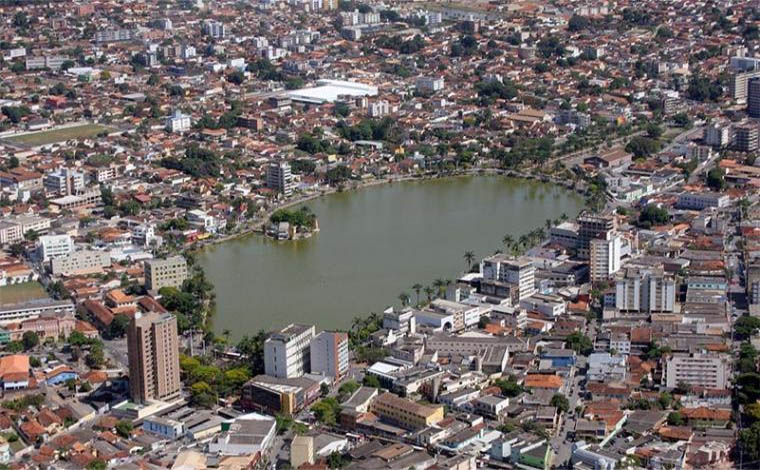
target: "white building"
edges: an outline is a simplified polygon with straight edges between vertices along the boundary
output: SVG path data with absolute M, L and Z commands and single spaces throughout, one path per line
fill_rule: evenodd
M 57 256 L 50 260 L 51 273 L 54 275 L 77 275 L 97 273 L 102 272 L 103 268 L 111 265 L 110 253 L 105 251 L 83 250 L 70 253 L 69 255 Z
M 535 281 L 535 268 L 529 260 L 520 258 L 509 257 L 502 254 L 498 254 L 487 258 L 482 261 L 482 271 L 485 279 L 515 284 L 518 288 L 518 300 L 522 300 L 536 294 Z
M 616 310 L 630 312 L 673 312 L 675 308 L 675 300 L 676 290 L 675 281 L 672 276 L 666 276 L 661 268 L 651 270 L 630 268 L 616 278 L 615 304 Z
M 47 235 L 39 237 L 38 253 L 43 262 L 47 262 L 51 259 L 55 257 L 68 255 L 74 251 L 74 242 L 70 235 Z
M 444 78 L 440 77 L 419 77 L 416 82 L 416 88 L 418 92 L 425 93 L 434 93 L 438 91 L 443 90 L 445 85 Z
M 220 22 L 212 20 L 204 20 L 201 26 L 201 30 L 203 34 L 211 37 L 220 39 L 226 37 L 226 28 L 224 24 Z
M 267 187 L 281 193 L 286 197 L 291 196 L 295 185 L 294 183 L 290 164 L 286 162 L 278 162 L 276 163 L 271 163 L 267 169 Z
M 376 118 L 387 116 L 390 112 L 390 106 L 388 102 L 383 100 L 373 102 L 368 105 L 367 112 L 368 116 Z
M 717 123 L 706 126 L 703 132 L 703 138 L 706 145 L 717 147 L 723 147 L 728 146 L 731 140 L 731 129 L 729 123 Z
M 311 325 L 290 324 L 280 331 L 272 334 L 265 342 L 264 348 L 265 358 L 265 374 L 271 376 L 288 378 L 299 377 L 311 371 L 310 363 L 311 359 L 310 350 L 311 341 L 315 334 L 315 327 Z
M 334 382 L 338 380 L 348 372 L 349 366 L 348 334 L 341 332 L 335 332 L 323 331 L 312 339 L 310 345 L 311 374 L 321 374 L 333 378 Z
M 550 241 L 568 248 L 577 248 L 579 244 L 579 227 L 577 223 L 568 221 L 555 226 L 550 229 Z
M 728 195 L 714 192 L 702 192 L 698 193 L 694 192 L 684 192 L 678 196 L 677 206 L 682 209 L 701 210 L 710 207 L 723 208 L 728 206 L 730 202 L 730 199 Z
M 45 175 L 44 186 L 48 192 L 61 196 L 65 196 L 75 194 L 84 189 L 85 183 L 84 174 L 68 168 L 59 168 Z
M 208 452 L 216 455 L 233 455 L 246 456 L 263 454 L 272 446 L 276 433 L 276 421 L 273 417 L 253 413 L 236 418 L 232 423 L 222 426 L 223 432 L 216 436 L 209 444 Z
M 175 110 L 173 114 L 167 118 L 166 125 L 166 130 L 170 132 L 179 133 L 187 131 L 191 128 L 191 120 L 189 115 L 184 115 L 180 110 Z
M 623 244 L 621 235 L 611 233 L 608 239 L 592 239 L 590 242 L 590 276 L 592 282 L 606 281 L 617 272 L 620 270 Z
M 711 354 L 675 354 L 667 358 L 665 366 L 665 372 L 666 386 L 671 389 L 683 383 L 688 385 L 722 390 L 726 389 L 729 382 L 729 373 L 730 355 Z

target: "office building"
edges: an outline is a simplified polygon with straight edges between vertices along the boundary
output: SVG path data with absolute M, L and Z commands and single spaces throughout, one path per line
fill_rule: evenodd
M 131 398 L 136 403 L 146 403 L 150 401 L 169 401 L 180 396 L 181 388 L 179 358 L 179 347 L 176 316 L 169 314 L 161 314 L 153 312 L 144 314 L 137 312 L 131 321 L 127 333 L 127 340 L 129 363 L 129 382 Z
M 518 300 L 522 300 L 536 293 L 535 282 L 535 268 L 528 259 L 511 257 L 501 254 L 497 254 L 483 260 L 482 265 L 483 275 L 486 280 L 504 282 L 516 285 L 518 289 Z
M 747 102 L 747 113 L 752 117 L 760 117 L 760 77 L 750 79 L 748 83 Z
M 599 282 L 609 280 L 614 274 L 620 270 L 621 264 L 623 241 L 621 235 L 610 233 L 609 238 L 598 238 L 590 240 L 590 277 L 592 282 Z
M 188 272 L 186 260 L 183 256 L 179 255 L 164 259 L 155 259 L 146 261 L 144 265 L 144 271 L 146 287 L 147 290 L 159 290 L 164 287 L 174 287 L 179 288 L 188 276 Z
M 333 332 L 323 331 L 312 339 L 310 345 L 310 368 L 312 374 L 321 374 L 331 378 L 337 381 L 341 378 L 348 372 L 349 366 L 348 334 L 340 332 Z
M 737 126 L 734 131 L 734 148 L 739 151 L 746 152 L 753 152 L 759 149 L 760 133 L 756 125 L 750 124 L 739 126 Z
M 653 270 L 630 268 L 616 278 L 615 299 L 616 310 L 628 312 L 673 312 L 675 308 L 675 301 L 676 289 L 674 277 L 664 274 L 663 269 L 654 269 Z
M 387 392 L 380 395 L 372 402 L 371 407 L 372 412 L 388 423 L 399 426 L 405 429 L 414 430 L 418 430 L 426 428 L 443 420 L 443 406 L 430 406 L 422 405 L 410 400 L 399 397 L 392 393 Z
M 742 71 L 734 74 L 729 82 L 729 93 L 730 95 L 736 103 L 746 103 L 748 96 L 748 90 L 750 81 L 760 77 L 760 71 L 756 70 L 749 71 Z
M 71 254 L 74 250 L 74 242 L 70 235 L 45 235 L 38 238 L 38 253 L 43 262 L 47 262 L 53 258 Z
M 274 377 L 287 378 L 295 378 L 310 372 L 311 368 L 310 364 L 311 360 L 310 348 L 311 342 L 315 335 L 315 329 L 314 325 L 291 324 L 280 331 L 272 334 L 265 342 L 264 348 L 265 358 L 265 373 Z
M 46 175 L 43 183 L 47 192 L 60 196 L 74 195 L 84 190 L 85 184 L 84 174 L 68 168 L 58 168 L 58 169 Z
M 729 382 L 730 355 L 713 354 L 675 354 L 667 358 L 665 366 L 666 387 L 671 389 L 683 384 L 711 389 L 725 390 Z
M 201 29 L 203 34 L 215 38 L 220 39 L 225 38 L 226 34 L 226 28 L 224 24 L 220 22 L 212 20 L 204 20 L 202 24 Z
M 291 167 L 289 163 L 285 162 L 279 162 L 277 163 L 272 163 L 268 166 L 267 173 L 267 187 L 272 189 L 281 193 L 286 197 L 292 195 L 294 187 L 293 177 L 291 171 Z
M 243 385 L 240 395 L 239 405 L 245 410 L 265 411 L 272 414 L 280 414 L 291 416 L 296 414 L 320 397 L 320 383 L 307 377 L 287 378 L 280 378 L 267 375 L 258 375 Z
M 601 216 L 585 214 L 578 217 L 578 240 L 579 256 L 583 259 L 590 259 L 590 240 L 597 238 L 608 238 L 608 232 L 616 229 L 616 219 L 612 216 Z

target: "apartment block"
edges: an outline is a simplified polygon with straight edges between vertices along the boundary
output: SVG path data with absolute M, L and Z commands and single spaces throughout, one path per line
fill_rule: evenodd
M 104 251 L 86 250 L 79 250 L 64 256 L 55 257 L 49 261 L 52 275 L 79 275 L 96 273 L 101 272 L 103 268 L 111 265 L 110 254 Z
M 605 239 L 601 238 L 590 240 L 590 277 L 592 282 L 599 282 L 609 280 L 613 275 L 619 271 L 621 267 L 622 249 L 623 242 L 621 236 L 616 234 L 610 234 L 609 238 Z
M 164 401 L 169 401 L 180 396 L 181 391 L 179 357 L 179 347 L 176 317 L 171 314 L 161 314 L 153 312 L 148 314 L 137 313 L 130 323 L 127 333 L 127 341 L 129 362 L 130 392 L 132 400 L 137 403 L 146 403 L 153 400 Z
M 671 389 L 676 387 L 680 384 L 684 384 L 712 389 L 725 390 L 729 382 L 730 357 L 717 354 L 675 354 L 667 359 L 665 367 L 665 376 L 666 386 Z
M 269 336 L 264 345 L 265 361 L 265 373 L 274 377 L 287 378 L 299 377 L 311 371 L 311 341 L 315 335 L 315 329 L 314 325 L 291 324 L 280 331 Z
M 592 239 L 604 237 L 611 231 L 616 229 L 616 219 L 612 216 L 600 216 L 585 214 L 578 218 L 578 240 L 579 256 L 583 259 L 590 259 L 590 243 Z
M 45 175 L 44 186 L 47 192 L 62 196 L 77 194 L 83 190 L 85 186 L 84 174 L 68 168 L 58 168 L 58 169 Z
M 267 170 L 267 187 L 279 192 L 286 196 L 290 196 L 292 194 L 294 187 L 293 178 L 290 164 L 286 162 L 271 163 Z
M 187 264 L 185 258 L 181 256 L 174 256 L 169 258 L 149 260 L 145 262 L 144 267 L 145 282 L 147 290 L 159 290 L 164 287 L 174 287 L 179 288 L 188 276 Z
M 310 343 L 310 363 L 311 373 L 324 375 L 337 380 L 344 376 L 348 371 L 349 365 L 348 334 L 341 332 L 335 332 L 323 331 L 312 339 Z
M 38 253 L 43 262 L 47 262 L 56 257 L 70 255 L 74 250 L 74 242 L 70 235 L 46 235 L 39 237 L 38 243 Z
M 745 124 L 747 125 L 737 126 L 734 131 L 734 148 L 739 151 L 746 152 L 753 152 L 760 148 L 760 132 L 757 126 L 752 124 Z
M 482 263 L 482 270 L 484 278 L 487 280 L 504 282 L 516 285 L 518 288 L 518 300 L 520 301 L 531 296 L 536 293 L 535 282 L 535 268 L 528 259 L 510 257 L 502 254 L 498 254 L 484 259 Z
M 616 278 L 615 301 L 616 310 L 630 312 L 673 312 L 675 308 L 675 301 L 676 289 L 674 277 L 665 275 L 663 269 L 649 270 L 630 268 Z
M 411 430 L 416 430 L 423 429 L 439 422 L 443 419 L 443 406 L 431 406 L 421 405 L 405 398 L 401 398 L 394 394 L 387 392 L 378 396 L 371 405 L 372 412 L 387 422 Z
M 701 210 L 710 207 L 721 208 L 726 207 L 730 204 L 730 199 L 728 195 L 714 192 L 702 192 L 698 193 L 694 192 L 685 192 L 680 194 L 677 201 L 677 206 L 682 209 Z

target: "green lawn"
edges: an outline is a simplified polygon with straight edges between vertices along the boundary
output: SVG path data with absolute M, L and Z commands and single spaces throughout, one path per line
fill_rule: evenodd
M 48 295 L 42 285 L 37 282 L 28 282 L 24 283 L 0 287 L 0 305 L 7 304 L 12 304 L 40 298 L 47 298 Z
M 34 146 L 45 145 L 72 139 L 93 137 L 104 131 L 111 131 L 111 128 L 97 124 L 84 124 L 60 129 L 56 129 L 25 134 L 23 135 L 8 137 L 7 142 Z

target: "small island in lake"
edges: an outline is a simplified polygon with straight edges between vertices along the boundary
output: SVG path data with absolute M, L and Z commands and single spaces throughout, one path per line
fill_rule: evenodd
M 270 217 L 269 224 L 265 234 L 278 240 L 292 240 L 309 237 L 315 232 L 319 231 L 319 224 L 316 216 L 308 207 L 304 206 L 297 210 L 283 209 L 276 210 Z

